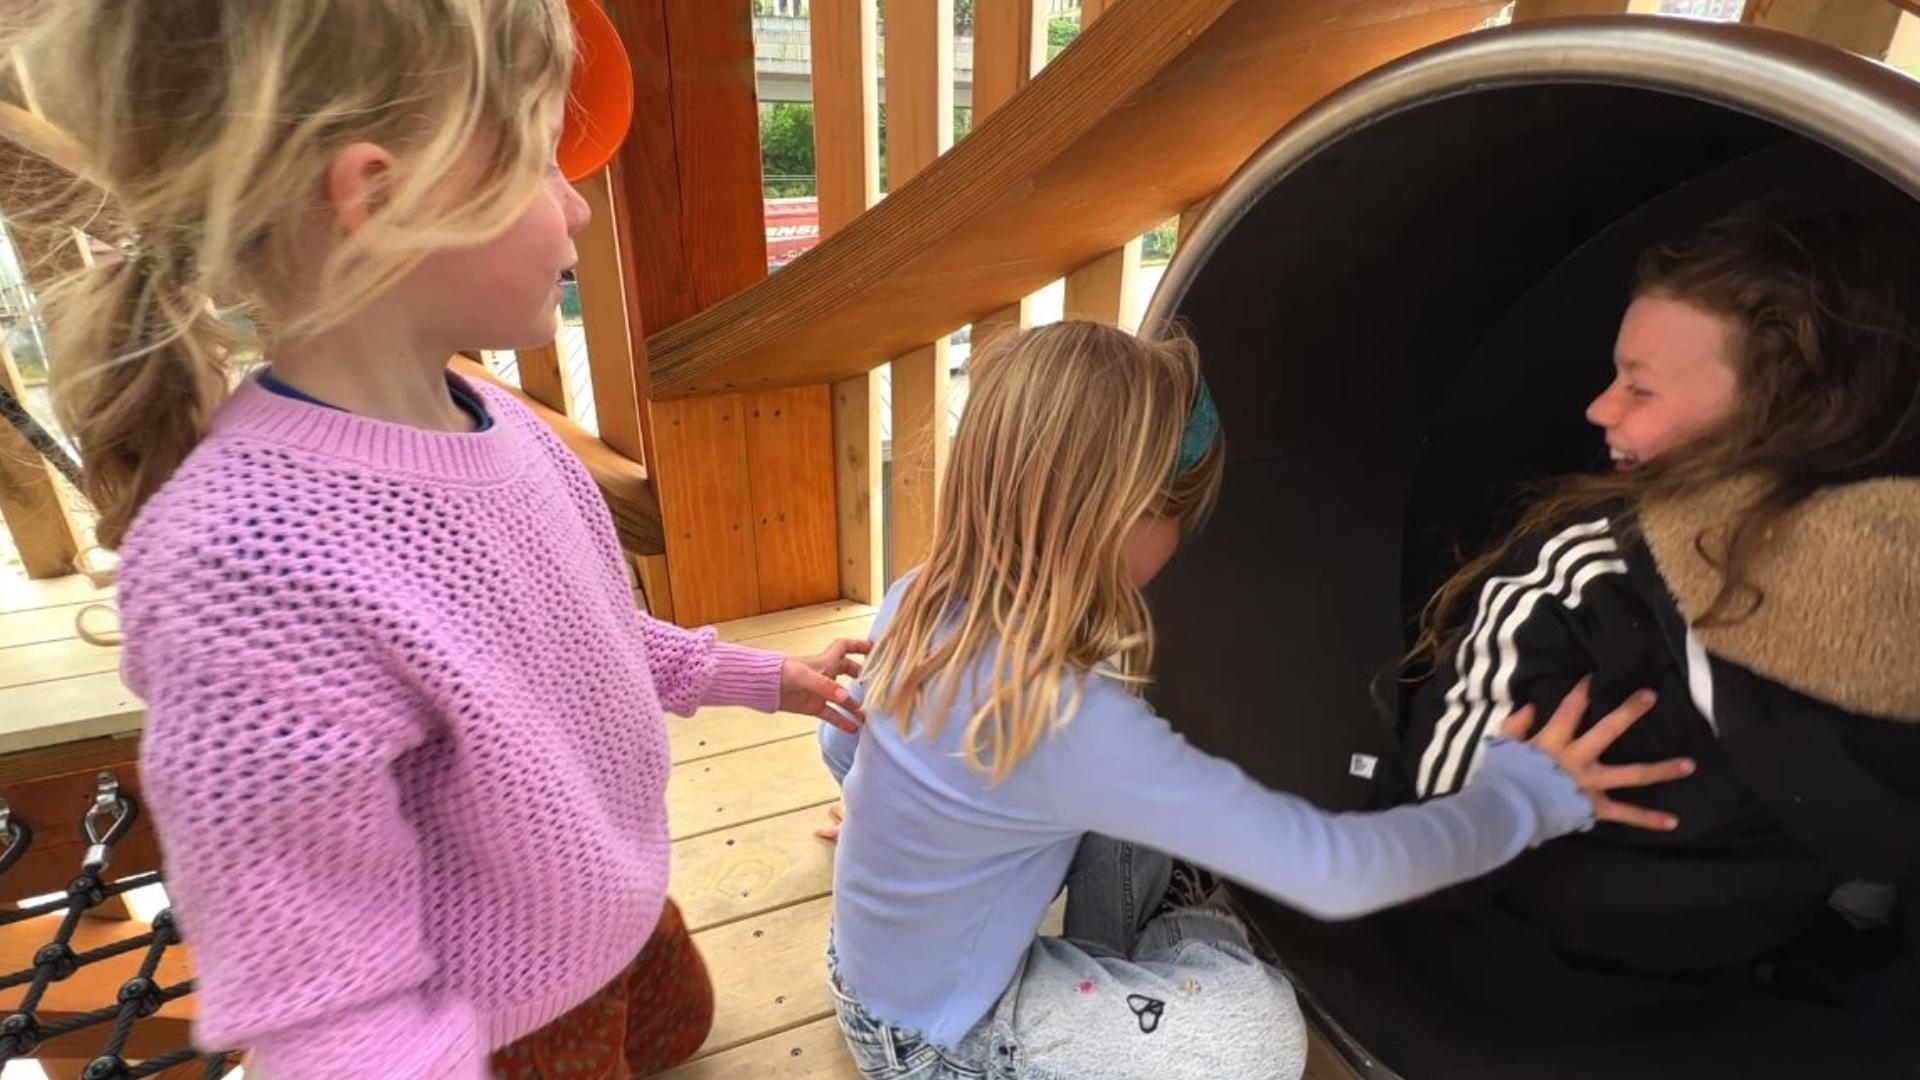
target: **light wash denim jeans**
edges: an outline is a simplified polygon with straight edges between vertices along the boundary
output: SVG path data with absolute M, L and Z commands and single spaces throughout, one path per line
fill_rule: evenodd
M 830 982 L 840 1023 L 856 1067 L 870 1080 L 1298 1080 L 1305 1068 L 1307 1036 L 1293 990 L 1284 977 L 1258 960 L 1238 919 L 1211 909 L 1179 909 L 1153 918 L 1172 873 L 1166 854 L 1091 833 L 1084 837 L 1066 878 L 1065 938 L 1037 938 L 998 1004 L 956 1047 L 948 1049 L 872 1017 L 839 978 L 837 960 L 829 954 Z M 829 755 L 829 767 L 842 777 L 845 769 Z

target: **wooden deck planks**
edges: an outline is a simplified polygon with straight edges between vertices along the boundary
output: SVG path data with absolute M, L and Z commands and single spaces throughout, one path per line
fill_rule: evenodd
M 828 823 L 824 808 L 813 806 L 745 825 L 680 841 L 672 845 L 671 891 L 692 930 L 699 931 L 780 907 L 825 897 L 832 889 L 834 847 L 813 835 L 814 830 Z

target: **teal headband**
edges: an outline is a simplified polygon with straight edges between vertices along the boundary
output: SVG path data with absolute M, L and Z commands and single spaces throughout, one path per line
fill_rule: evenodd
M 1197 466 L 1205 457 L 1217 438 L 1220 426 L 1217 410 L 1203 378 L 1199 383 L 1193 406 L 1183 432 L 1174 472 L 1176 478 L 1185 474 Z

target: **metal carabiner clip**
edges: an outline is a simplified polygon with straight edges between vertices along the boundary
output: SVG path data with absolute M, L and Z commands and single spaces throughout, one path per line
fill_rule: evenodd
M 83 863 L 83 870 L 96 875 L 107 867 L 113 846 L 123 839 L 132 826 L 137 815 L 136 805 L 121 795 L 117 778 L 111 773 L 102 772 L 98 776 L 95 798 L 83 821 L 82 832 L 89 845 Z M 111 823 L 104 823 L 111 816 Z
M 32 840 L 32 830 L 24 820 L 17 821 L 12 818 L 10 803 L 0 798 L 0 836 L 4 836 L 5 848 L 0 851 L 0 873 L 4 873 L 25 854 Z

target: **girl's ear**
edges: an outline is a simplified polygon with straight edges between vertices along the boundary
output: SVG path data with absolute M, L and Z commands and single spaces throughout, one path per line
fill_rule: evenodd
M 325 196 L 340 229 L 349 234 L 361 229 L 384 205 L 395 167 L 393 156 L 380 145 L 359 141 L 343 148 L 335 157 L 327 173 Z

